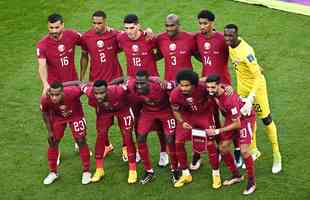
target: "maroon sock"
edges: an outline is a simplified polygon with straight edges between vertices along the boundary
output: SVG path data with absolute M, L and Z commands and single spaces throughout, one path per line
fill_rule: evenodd
M 239 177 L 241 176 L 239 171 L 235 163 L 234 158 L 231 152 L 230 151 L 223 154 L 222 155 L 223 160 L 228 168 L 229 170 L 234 176 Z
M 166 152 L 166 145 L 165 136 L 163 132 L 161 131 L 163 130 L 158 130 L 157 133 L 159 138 L 160 146 L 160 152 Z
M 208 143 L 207 145 L 207 149 L 209 158 L 209 162 L 212 168 L 213 169 L 217 170 L 219 167 L 219 163 L 218 152 L 215 144 L 213 143 Z
M 170 158 L 171 164 L 171 168 L 172 170 L 176 170 L 178 166 L 178 162 L 176 154 L 176 147 L 174 142 L 171 144 L 169 144 L 167 145 L 168 149 L 168 153 Z
M 105 143 L 104 141 L 105 145 L 105 146 L 109 146 L 110 144 L 109 138 L 108 133 L 105 139 Z
M 253 156 L 249 156 L 246 158 L 244 158 L 244 163 L 245 161 L 246 168 L 248 179 L 252 177 L 255 181 L 255 174 L 254 163 L 252 157 Z
M 136 163 L 136 150 L 134 142 L 132 138 L 132 133 L 130 130 L 129 132 L 125 131 L 122 135 L 123 136 L 123 140 L 124 144 L 122 145 L 125 145 L 127 147 L 127 151 L 128 161 L 132 165 Z
M 180 162 L 180 167 L 182 170 L 187 169 L 188 169 L 188 166 L 187 155 L 185 147 L 185 143 L 176 143 L 176 154 L 179 164 Z
M 142 144 L 138 144 L 138 147 L 141 158 L 143 163 L 144 169 L 145 170 L 147 171 L 152 169 L 151 160 L 150 162 L 149 154 L 148 145 L 145 143 L 140 143 Z
M 102 159 L 104 154 L 105 148 L 106 134 L 104 133 L 99 133 L 101 134 L 97 134 L 95 148 L 95 158 L 98 159 Z
M 79 153 L 80 151 L 80 156 L 82 163 L 83 167 L 83 171 L 85 172 L 89 171 L 90 165 L 90 154 L 89 149 L 87 144 L 83 145 L 81 148 L 80 146 Z
M 49 147 L 48 150 L 48 164 L 50 172 L 54 172 L 57 173 L 57 161 L 58 155 L 59 151 L 58 153 L 58 148 L 56 147 Z

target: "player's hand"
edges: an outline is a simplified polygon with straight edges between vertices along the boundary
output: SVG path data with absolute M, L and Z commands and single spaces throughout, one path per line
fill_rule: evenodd
M 220 134 L 220 133 L 219 129 L 206 129 L 206 134 L 207 132 L 208 136 L 215 136 L 219 134 Z
M 186 122 L 184 120 L 182 123 L 182 127 L 185 129 L 192 129 L 192 126 Z
M 43 85 L 42 96 L 43 96 L 47 95 L 50 87 L 50 85 L 48 83 Z
M 145 34 L 146 38 L 146 40 L 151 40 L 155 38 L 156 36 L 157 35 L 153 32 L 151 28 L 147 28 L 142 32 Z
M 199 80 L 199 81 L 204 82 L 206 82 L 207 79 L 206 75 L 205 77 L 201 77 Z
M 253 102 L 254 104 L 255 93 L 251 92 L 248 97 L 245 98 L 241 98 L 244 103 L 245 101 L 245 104 L 241 107 L 240 111 L 243 116 L 250 116 L 251 114 L 252 108 Z
M 106 31 L 109 32 L 113 31 L 115 29 L 109 26 L 106 26 Z

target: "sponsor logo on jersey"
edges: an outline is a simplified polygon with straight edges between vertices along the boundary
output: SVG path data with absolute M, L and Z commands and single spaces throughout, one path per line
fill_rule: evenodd
M 132 45 L 132 51 L 134 52 L 138 52 L 139 50 L 139 46 L 137 45 Z
M 211 44 L 209 42 L 205 42 L 204 44 L 204 48 L 207 50 L 209 50 L 211 48 Z
M 171 43 L 169 46 L 169 50 L 171 51 L 175 51 L 176 49 L 176 44 L 175 43 Z
M 64 52 L 65 50 L 65 46 L 62 44 L 61 43 L 58 47 L 58 51 L 60 52 Z
M 104 42 L 102 40 L 98 40 L 96 43 L 98 48 L 100 48 L 104 47 Z

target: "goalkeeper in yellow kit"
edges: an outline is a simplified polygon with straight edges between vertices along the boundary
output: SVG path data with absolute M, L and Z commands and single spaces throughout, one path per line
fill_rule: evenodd
M 272 173 L 276 174 L 282 170 L 281 157 L 279 149 L 276 125 L 272 119 L 268 101 L 266 82 L 264 75 L 262 73 L 262 69 L 257 62 L 254 51 L 251 46 L 242 39 L 238 37 L 238 28 L 235 24 L 230 24 L 225 26 L 224 30 L 224 34 L 225 40 L 229 48 L 229 55 L 231 59 L 233 66 L 237 76 L 237 91 L 240 96 L 244 98 L 245 104 L 240 110 L 242 114 L 250 114 L 253 106 L 256 112 L 258 117 L 262 119 L 266 129 L 266 133 L 272 145 L 273 156 L 273 160 Z M 257 158 L 261 155 L 256 146 L 256 124 L 253 133 L 253 140 L 251 146 L 251 151 L 254 158 Z

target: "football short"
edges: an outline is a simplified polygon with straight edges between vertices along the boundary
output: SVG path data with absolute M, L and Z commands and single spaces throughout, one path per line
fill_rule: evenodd
M 86 122 L 84 118 L 78 118 L 68 122 L 57 121 L 53 121 L 51 124 L 52 127 L 53 135 L 55 138 L 55 139 L 60 140 L 63 138 L 65 130 L 67 126 L 68 123 L 73 136 L 74 140 L 84 138 L 86 135 Z

